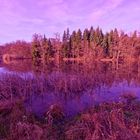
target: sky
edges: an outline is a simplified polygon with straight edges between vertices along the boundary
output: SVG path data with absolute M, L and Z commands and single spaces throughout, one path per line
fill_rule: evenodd
M 101 28 L 106 32 L 112 29 L 117 28 L 126 32 L 131 32 L 135 30 L 140 31 L 140 0 L 0 0 L 0 44 L 3 44 L 9 42 L 18 40 L 22 40 L 31 41 L 34 33 L 44 34 L 48 37 L 54 37 L 54 35 L 57 31 L 62 36 L 64 30 L 69 26 L 70 31 L 76 30 L 80 28 L 82 30 L 85 28 L 89 28 L 92 26 L 95 28 L 99 26 Z

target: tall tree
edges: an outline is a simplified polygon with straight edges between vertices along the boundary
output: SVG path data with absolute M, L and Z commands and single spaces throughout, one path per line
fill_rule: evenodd
M 53 46 L 50 39 L 48 41 L 48 45 L 47 54 L 49 58 L 54 57 L 54 51 Z
M 38 61 L 41 57 L 41 46 L 39 38 L 40 38 L 38 34 L 34 34 L 33 36 L 32 47 L 32 57 L 34 61 Z
M 76 56 L 76 31 L 73 31 L 71 37 L 71 43 L 72 47 L 71 45 L 72 49 L 72 57 L 75 58 Z
M 80 29 L 79 28 L 76 34 L 76 42 L 77 46 L 76 44 L 76 50 L 75 50 L 78 58 L 79 57 L 82 55 L 82 33 Z
M 67 57 L 67 52 L 68 54 L 67 49 L 67 36 L 66 31 L 64 31 L 62 40 L 63 42 L 62 49 L 62 53 L 63 57 Z
M 68 27 L 66 33 L 67 43 L 70 39 L 70 36 L 69 29 Z
M 83 33 L 83 37 L 84 49 L 84 56 L 86 57 L 87 56 L 89 52 L 88 53 L 89 47 L 89 39 L 90 33 L 88 29 L 86 28 Z
M 49 48 L 48 41 L 45 35 L 44 36 L 42 40 L 42 59 L 44 62 L 49 60 L 49 56 L 48 51 Z
M 105 57 L 109 56 L 109 45 L 108 41 L 109 33 L 106 33 L 104 36 L 102 44 L 104 51 L 104 53 Z
M 89 39 L 90 43 L 90 47 L 93 47 L 92 44 L 94 40 L 95 30 L 94 31 L 93 27 L 90 28 L 90 34 L 89 32 L 90 36 Z

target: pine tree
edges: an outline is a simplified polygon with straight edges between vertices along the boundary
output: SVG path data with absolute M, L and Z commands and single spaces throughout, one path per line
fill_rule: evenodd
M 112 29 L 108 35 L 108 44 L 109 50 L 109 54 L 112 59 L 113 56 L 113 52 L 114 54 L 113 49 L 114 46 L 113 45 L 114 40 L 113 39 L 113 31 Z
M 105 56 L 108 56 L 109 54 L 109 48 L 108 39 L 109 33 L 106 33 L 104 36 L 102 43 L 102 48 L 103 46 Z
M 76 45 L 77 43 L 76 48 L 76 53 L 77 57 L 80 57 L 82 54 L 82 33 L 80 29 L 77 31 L 76 38 Z
M 89 37 L 90 33 L 89 33 L 88 29 L 85 29 L 83 35 L 83 40 L 86 41 L 84 42 L 89 41 Z
M 94 36 L 95 32 L 92 26 L 90 29 L 90 37 L 89 38 L 90 42 L 93 42 L 94 40 Z
M 44 36 L 42 40 L 42 57 L 43 61 L 47 61 L 49 59 L 48 50 L 48 41 L 45 35 Z
M 101 45 L 103 40 L 103 34 L 102 30 L 98 27 L 95 31 L 94 40 L 95 44 L 97 45 L 95 46 Z
M 69 28 L 67 28 L 66 35 L 67 42 L 69 42 L 70 38 Z
M 36 34 L 33 35 L 32 48 L 32 57 L 34 61 L 38 61 L 41 57 L 41 47 L 39 38 L 40 37 Z
M 54 52 L 52 44 L 50 38 L 48 41 L 48 45 L 47 54 L 49 58 L 52 57 L 54 57 Z
M 117 47 L 119 44 L 119 34 L 117 29 L 115 28 L 114 32 L 113 33 L 113 43 L 114 47 Z
M 89 39 L 89 45 L 92 50 L 94 47 L 94 42 L 95 30 L 94 31 L 93 27 L 90 28 Z
M 84 52 L 83 50 L 85 57 L 88 55 L 89 45 L 89 41 L 90 33 L 88 29 L 85 29 L 83 33 L 83 37 L 84 47 Z
M 67 28 L 67 33 L 66 31 L 67 39 L 67 49 L 68 53 L 67 51 L 67 57 L 70 57 L 71 55 L 71 53 L 72 49 L 71 51 L 70 39 L 70 35 L 69 28 Z
M 71 45 L 72 53 L 73 58 L 77 57 L 76 56 L 75 49 L 76 51 L 76 31 L 73 31 L 71 37 L 71 43 L 72 47 Z
M 66 31 L 64 31 L 62 41 L 63 41 L 62 50 L 63 57 L 67 57 L 67 36 Z

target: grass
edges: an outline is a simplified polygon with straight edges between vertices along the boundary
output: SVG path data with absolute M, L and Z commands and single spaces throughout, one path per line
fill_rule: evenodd
M 33 77 L 23 77 L 17 74 L 4 74 L 0 76 L 0 99 L 4 101 L 8 100 L 12 100 L 17 98 L 21 98 L 23 99 L 33 94 L 42 94 L 47 93 L 50 91 L 55 92 L 53 93 L 65 94 L 69 96 L 74 96 L 80 94 L 84 91 L 86 90 L 94 87 L 98 85 L 93 81 L 95 80 L 91 78 L 93 77 L 88 77 L 88 78 L 85 76 L 73 74 L 74 75 L 69 75 L 59 72 L 54 72 L 49 75 L 45 76 Z
M 92 140 L 90 139 L 97 140 L 129 140 L 135 139 L 133 140 L 138 140 L 140 136 L 140 101 L 131 99 L 133 100 L 129 105 L 126 101 L 107 103 L 102 103 L 90 109 L 71 119 L 65 117 L 65 115 L 62 110 L 60 106 L 56 104 L 51 106 L 42 119 L 43 120 L 38 120 L 32 113 L 26 112 L 21 101 L 13 104 L 12 108 L 8 109 L 4 109 L 0 111 L 0 139 L 9 140 L 26 140 L 24 139 L 33 140 L 33 139 L 40 140 Z
M 140 103 L 133 102 L 135 103 L 129 105 L 122 102 L 120 103 L 110 103 L 100 104 L 97 111 L 95 108 L 94 108 L 90 110 L 90 111 L 80 115 L 80 117 L 71 124 L 66 127 L 66 132 L 65 132 L 67 140 L 89 140 L 93 139 L 98 140 L 125 140 L 134 139 L 138 140 L 140 136 L 140 109 L 139 111 Z

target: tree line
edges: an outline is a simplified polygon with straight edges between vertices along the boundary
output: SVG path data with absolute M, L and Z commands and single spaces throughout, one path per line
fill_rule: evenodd
M 69 28 L 66 29 L 63 34 L 62 38 L 61 39 L 57 33 L 55 38 L 48 38 L 47 39 L 45 35 L 34 34 L 33 37 L 32 42 L 29 43 L 24 41 L 18 41 L 7 44 L 4 45 L 2 53 L 16 54 L 20 55 L 24 55 L 24 57 L 28 57 L 32 58 L 34 62 L 41 62 L 39 61 L 45 62 L 51 60 L 68 60 L 72 59 L 74 60 L 79 59 L 84 60 L 88 59 L 93 60 L 99 59 L 112 60 L 125 60 L 138 59 L 140 55 L 140 36 L 137 31 L 135 31 L 129 35 L 125 33 L 122 30 L 121 32 L 116 29 L 112 30 L 109 32 L 104 33 L 101 28 L 97 27 L 99 28 L 94 29 L 92 26 L 89 30 L 87 28 L 82 31 L 79 29 L 70 33 Z
M 103 33 L 103 31 L 99 27 L 95 29 L 92 26 L 90 29 L 86 29 L 82 32 L 79 28 L 77 31 L 73 31 L 70 35 L 69 29 L 65 30 L 63 34 L 62 40 L 58 39 L 48 39 L 44 36 L 34 35 L 32 43 L 32 56 L 34 60 L 40 59 L 44 60 L 48 60 L 53 58 L 66 59 L 68 60 L 72 58 L 76 60 L 77 59 L 112 59 L 110 60 L 120 59 L 124 60 L 124 59 L 128 60 L 132 59 L 139 58 L 140 54 L 140 37 L 137 32 L 138 31 L 134 31 L 130 36 L 122 31 L 120 32 L 116 29 L 109 31 L 111 32 Z

